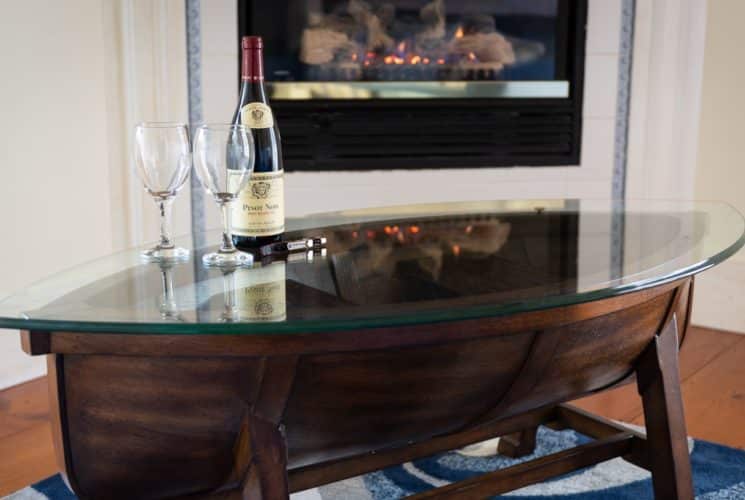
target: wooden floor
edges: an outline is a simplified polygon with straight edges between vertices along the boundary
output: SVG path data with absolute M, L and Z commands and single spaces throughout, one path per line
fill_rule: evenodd
M 745 346 L 745 336 L 701 328 L 692 327 L 681 351 L 681 376 L 688 431 L 692 436 L 745 449 Z M 48 417 L 49 409 L 46 379 L 43 378 L 0 392 L 0 497 L 56 473 L 56 467 Z M 607 417 L 641 425 L 643 421 L 641 404 L 634 383 L 620 388 L 580 400 L 574 404 Z

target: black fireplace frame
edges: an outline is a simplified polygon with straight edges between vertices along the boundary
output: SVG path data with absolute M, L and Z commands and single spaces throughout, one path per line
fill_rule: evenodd
M 579 166 L 581 151 L 586 29 L 588 0 L 558 0 L 559 14 L 569 19 L 557 38 L 557 78 L 569 81 L 569 96 L 560 98 L 382 99 L 354 100 L 325 99 L 297 100 L 274 99 L 271 103 L 281 129 L 285 170 L 290 171 L 359 171 L 400 169 Z M 249 13 L 252 0 L 237 0 L 238 26 L 238 47 L 242 36 L 252 34 Z

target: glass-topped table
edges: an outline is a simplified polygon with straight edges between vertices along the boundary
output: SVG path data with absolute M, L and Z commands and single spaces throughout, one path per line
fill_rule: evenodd
M 290 493 L 502 435 L 498 451 L 512 456 L 531 453 L 539 424 L 573 428 L 598 440 L 534 464 L 525 477 L 520 465 L 474 480 L 439 487 L 428 498 L 484 497 L 619 456 L 651 471 L 657 498 L 693 498 L 676 354 L 689 324 L 694 275 L 730 257 L 745 243 L 745 220 L 732 207 L 721 203 L 579 200 L 525 200 L 402 206 L 318 214 L 288 221 L 287 239 L 326 237 L 326 249 L 258 259 L 253 267 L 224 272 L 204 268 L 200 258 L 220 239 L 217 232 L 184 237 L 177 243 L 193 250 L 190 262 L 165 266 L 140 261 L 139 248 L 121 252 L 62 272 L 0 301 L 0 328 L 21 330 L 23 350 L 32 355 L 47 355 L 59 463 L 73 489 L 83 498 L 285 498 Z M 569 407 L 562 403 L 627 381 L 635 374 L 645 408 L 646 436 Z
M 289 239 L 324 235 L 329 241 L 326 251 L 258 261 L 253 268 L 240 269 L 227 276 L 202 266 L 200 256 L 212 249 L 204 244 L 218 241 L 217 233 L 182 238 L 181 244 L 194 250 L 192 262 L 166 267 L 140 261 L 138 249 L 121 252 L 62 272 L 0 302 L 0 327 L 28 329 L 62 329 L 86 332 L 137 332 L 179 334 L 208 333 L 286 333 L 421 323 L 500 315 L 584 302 L 645 288 L 699 272 L 728 257 L 743 245 L 744 219 L 730 206 L 718 203 L 626 202 L 624 206 L 610 202 L 583 200 L 511 201 L 405 206 L 321 214 L 288 221 Z

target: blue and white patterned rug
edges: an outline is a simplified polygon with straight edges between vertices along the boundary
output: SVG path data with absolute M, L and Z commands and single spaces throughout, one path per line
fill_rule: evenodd
M 365 475 L 292 495 L 292 500 L 390 500 L 501 468 L 588 442 L 588 438 L 573 431 L 556 431 L 540 428 L 537 449 L 533 455 L 516 460 L 498 456 L 481 457 L 465 456 L 456 452 L 444 453 Z M 542 500 L 553 498 L 564 500 L 639 500 L 653 498 L 649 473 L 619 458 L 539 484 L 517 490 L 503 496 L 520 500 Z M 745 500 L 745 451 L 731 448 L 704 441 L 690 439 L 689 443 L 697 500 Z M 54 476 L 9 496 L 5 500 L 75 500 L 59 476 Z

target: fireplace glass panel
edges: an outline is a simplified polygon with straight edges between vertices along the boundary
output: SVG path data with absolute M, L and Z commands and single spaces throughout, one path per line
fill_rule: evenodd
M 249 32 L 265 37 L 265 66 L 268 80 L 274 83 L 271 89 L 275 98 L 341 97 L 322 94 L 343 92 L 352 93 L 343 97 L 373 97 L 363 91 L 377 91 L 376 97 L 417 97 L 417 93 L 434 93 L 439 97 L 461 97 L 471 93 L 475 97 L 505 97 L 504 86 L 492 85 L 490 90 L 465 90 L 465 86 L 439 85 L 436 90 L 425 82 L 528 82 L 529 94 L 523 97 L 566 97 L 568 86 L 563 84 L 565 73 L 566 19 L 561 16 L 562 0 L 285 0 L 269 2 L 249 2 L 245 14 Z M 422 82 L 425 85 L 381 86 L 377 83 Z M 359 85 L 314 85 L 318 83 L 358 82 Z M 355 90 L 362 91 L 364 95 L 355 95 Z

